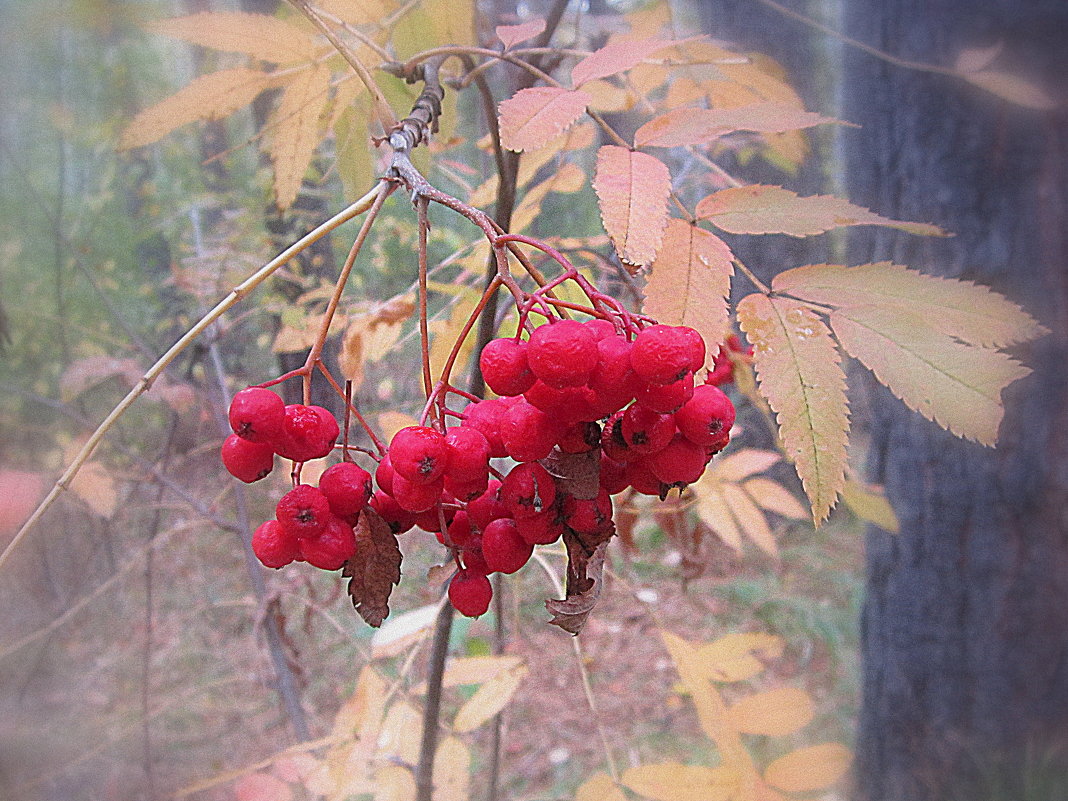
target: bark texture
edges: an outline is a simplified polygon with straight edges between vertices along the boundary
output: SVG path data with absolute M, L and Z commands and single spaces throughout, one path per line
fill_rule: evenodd
M 864 127 L 846 134 L 851 200 L 888 216 L 935 222 L 957 233 L 953 239 L 925 240 L 882 233 L 855 236 L 852 263 L 889 258 L 931 273 L 980 281 L 1011 297 L 1037 316 L 1054 333 L 1017 350 L 1035 373 L 1008 388 L 999 446 L 992 450 L 958 440 L 909 410 L 883 388 L 873 389 L 871 478 L 884 484 L 902 525 L 897 537 L 874 529 L 867 534 L 867 597 L 862 618 L 864 696 L 858 736 L 855 797 L 867 801 L 948 801 L 1002 798 L 1023 801 L 1068 798 L 1068 384 L 1064 367 L 1068 346 L 1068 241 L 1064 224 L 1068 205 L 1068 132 L 1064 112 L 1036 112 L 1013 107 L 950 77 L 906 71 L 854 51 L 846 58 L 844 117 Z M 1063 92 L 1068 5 L 1059 0 L 961 2 L 957 0 L 864 0 L 845 4 L 847 34 L 905 59 L 950 64 L 961 49 L 1004 41 L 1004 66 Z

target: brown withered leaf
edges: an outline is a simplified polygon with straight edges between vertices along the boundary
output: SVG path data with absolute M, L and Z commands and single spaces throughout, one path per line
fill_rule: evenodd
M 402 557 L 396 537 L 386 522 L 373 510 L 368 508 L 361 513 L 356 529 L 356 552 L 343 569 L 342 577 L 349 578 L 348 593 L 357 612 L 372 627 L 379 627 L 389 614 L 388 600 L 393 586 L 399 583 Z
M 607 540 L 602 542 L 590 552 L 574 532 L 567 530 L 563 536 L 568 555 L 568 566 L 564 600 L 550 599 L 545 601 L 546 608 L 554 615 L 549 623 L 575 635 L 581 631 L 601 592 L 604 563 Z
M 574 454 L 564 452 L 555 446 L 550 455 L 541 461 L 542 466 L 553 476 L 559 489 L 579 499 L 592 499 L 597 497 L 599 489 L 600 449 L 595 449 L 584 453 Z

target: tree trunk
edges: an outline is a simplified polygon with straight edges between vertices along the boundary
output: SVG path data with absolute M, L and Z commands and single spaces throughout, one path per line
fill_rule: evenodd
M 854 237 L 853 263 L 889 258 L 934 274 L 979 281 L 1019 302 L 1054 332 L 1017 351 L 1035 373 L 1005 390 L 1006 413 L 996 450 L 958 440 L 904 407 L 883 388 L 873 390 L 871 478 L 884 484 L 902 525 L 898 536 L 872 529 L 867 536 L 868 594 L 862 617 L 863 699 L 857 746 L 856 797 L 865 801 L 980 801 L 993 798 L 1032 801 L 1068 798 L 1068 474 L 1068 388 L 1063 365 L 1068 354 L 1068 244 L 1064 224 L 1068 198 L 1068 132 L 1064 112 L 1040 112 L 1013 107 L 954 78 L 902 69 L 853 50 L 846 59 L 844 117 L 864 127 L 846 134 L 851 200 L 890 217 L 936 222 L 957 234 L 951 239 L 924 239 L 868 232 Z M 1005 41 L 1000 65 L 1056 90 L 1064 77 L 1068 6 L 1061 0 L 963 2 L 959 0 L 860 0 L 846 4 L 846 34 L 902 58 L 950 65 L 961 49 Z

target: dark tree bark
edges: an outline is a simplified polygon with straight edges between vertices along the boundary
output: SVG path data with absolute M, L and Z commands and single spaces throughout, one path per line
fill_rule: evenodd
M 887 234 L 857 235 L 852 262 L 889 258 L 934 274 L 980 281 L 1011 297 L 1054 331 L 1017 351 L 1036 372 L 1005 391 L 1006 415 L 996 450 L 958 440 L 909 410 L 883 389 L 873 390 L 871 478 L 884 484 L 902 525 L 898 536 L 872 529 L 867 535 L 867 598 L 862 616 L 863 700 L 857 748 L 856 797 L 868 801 L 934 801 L 1068 798 L 1068 472 L 1068 396 L 1064 366 L 1068 350 L 1068 239 L 1064 230 L 1068 200 L 1068 134 L 1065 113 L 1022 110 L 946 76 L 907 71 L 855 51 L 846 58 L 844 117 L 864 127 L 847 133 L 851 200 L 888 216 L 935 222 L 955 232 L 954 239 L 920 239 Z M 1068 5 L 1061 1 L 870 0 L 845 4 L 848 35 L 903 58 L 950 64 L 961 49 L 1004 41 L 1006 67 L 1062 91 L 1068 36 Z

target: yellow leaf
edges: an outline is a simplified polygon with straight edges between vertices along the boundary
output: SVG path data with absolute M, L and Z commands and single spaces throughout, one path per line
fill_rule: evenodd
M 739 781 L 737 772 L 725 767 L 712 768 L 672 762 L 642 765 L 627 769 L 621 777 L 621 783 L 636 793 L 657 801 L 729 801 L 738 789 Z
M 522 657 L 507 655 L 492 656 L 460 657 L 449 660 L 443 679 L 443 686 L 448 687 L 475 684 L 483 684 L 505 673 L 511 672 L 523 665 Z
M 377 414 L 377 420 L 379 429 L 382 433 L 385 442 L 390 442 L 397 431 L 410 426 L 419 426 L 419 421 L 412 416 L 391 410 Z
M 985 287 L 968 281 L 935 277 L 891 262 L 880 262 L 850 267 L 826 264 L 805 266 L 785 271 L 773 279 L 773 290 L 814 302 L 834 306 L 889 306 L 911 312 L 923 318 L 926 326 L 969 344 L 1000 347 L 1033 339 L 1049 332 L 1016 304 Z
M 387 686 L 385 680 L 369 666 L 365 666 L 360 673 L 354 693 L 342 706 L 334 720 L 332 735 L 340 743 L 331 747 L 325 757 L 323 774 L 316 779 L 319 786 L 331 788 L 322 792 L 332 801 L 342 801 L 351 795 L 375 792 L 372 767 L 387 697 Z
M 764 778 L 769 784 L 788 792 L 807 792 L 823 789 L 836 783 L 845 773 L 852 759 L 852 753 L 839 743 L 825 743 L 819 745 L 798 749 L 775 760 L 765 769 Z
M 320 138 L 319 118 L 326 105 L 329 89 L 330 71 L 324 64 L 296 75 L 284 89 L 278 106 L 272 115 L 269 124 L 270 132 L 269 152 L 274 164 L 275 177 L 274 184 L 276 203 L 280 209 L 288 208 L 296 198 Z
M 707 342 L 722 341 L 728 318 L 727 298 L 730 292 L 734 256 L 728 245 L 712 233 L 674 217 L 668 221 L 662 244 L 652 265 L 645 289 L 644 313 L 665 324 L 689 326 L 699 331 Z
M 430 604 L 399 615 L 391 615 L 374 633 L 371 640 L 372 659 L 399 655 L 412 645 L 426 636 L 437 615 L 438 609 L 437 604 Z
M 371 184 L 374 179 L 375 159 L 366 122 L 370 112 L 370 94 L 364 93 L 345 104 L 333 126 L 336 152 L 336 168 L 344 186 L 350 195 L 361 195 Z
M 388 16 L 396 7 L 394 0 L 316 0 L 315 6 L 319 9 L 355 25 L 378 24 Z
M 595 773 L 576 790 L 574 801 L 628 801 L 622 791 L 608 775 L 603 773 Z
M 518 25 L 499 25 L 495 27 L 495 32 L 506 49 L 511 48 L 520 43 L 536 37 L 545 30 L 546 24 L 545 19 L 533 19 Z
M 502 146 L 513 151 L 535 150 L 547 144 L 559 136 L 581 117 L 592 99 L 586 92 L 579 90 L 568 90 L 561 87 L 531 87 L 522 89 L 513 96 L 499 104 L 499 126 Z
M 582 91 L 586 92 L 591 98 L 589 106 L 598 111 L 608 113 L 620 113 L 630 110 L 635 102 L 635 96 L 626 89 L 604 80 L 595 80 L 585 84 Z
M 465 287 L 452 307 L 448 320 L 434 320 L 429 325 L 431 340 L 430 352 L 431 374 L 435 376 L 440 375 L 461 331 L 469 319 L 481 296 L 481 292 L 471 287 Z M 471 329 L 461 345 L 455 364 L 461 368 L 467 364 L 473 349 L 475 338 L 475 331 Z
M 724 481 L 737 482 L 759 472 L 767 470 L 779 461 L 781 457 L 778 452 L 751 448 L 744 448 L 729 454 L 717 457 L 711 466 L 717 480 Z
M 827 517 L 844 482 L 848 421 L 848 408 L 845 390 L 845 376 L 840 365 L 840 355 L 826 326 L 816 314 L 799 302 L 786 298 L 752 294 L 742 299 L 737 308 L 738 321 L 754 348 L 754 360 L 761 393 L 775 412 L 785 452 L 794 464 L 810 502 L 814 521 L 818 524 Z
M 697 204 L 696 214 L 699 219 L 707 219 L 722 230 L 738 234 L 785 234 L 797 237 L 819 234 L 841 226 L 864 225 L 880 225 L 899 229 L 913 234 L 935 236 L 946 235 L 935 225 L 888 219 L 840 198 L 828 195 L 800 196 L 779 186 L 763 185 L 750 185 L 724 189 L 707 196 Z
M 78 497 L 87 504 L 96 515 L 105 519 L 110 519 L 115 513 L 118 503 L 118 491 L 115 480 L 101 463 L 96 461 L 89 461 L 84 464 L 69 485 L 69 489 Z
M 460 733 L 471 731 L 486 722 L 503 709 L 517 689 L 528 669 L 525 665 L 519 665 L 497 675 L 483 684 L 459 709 L 453 723 L 453 730 Z
M 778 558 L 778 547 L 764 514 L 748 495 L 743 492 L 735 483 L 723 483 L 720 488 L 724 499 L 742 530 L 750 540 L 754 542 L 763 552 L 772 557 Z
M 761 477 L 755 477 L 743 483 L 743 489 L 763 508 L 785 517 L 793 519 L 801 519 L 805 517 L 806 513 L 803 507 L 789 491 L 773 480 Z M 849 485 L 848 480 L 843 490 L 843 498 L 847 500 L 846 491 Z
M 469 796 L 470 766 L 470 754 L 464 743 L 457 738 L 450 736 L 440 741 L 435 756 L 432 774 L 433 790 L 432 801 L 466 801 Z
M 842 491 L 842 499 L 859 518 L 876 525 L 891 533 L 899 533 L 899 522 L 881 487 L 865 485 L 853 480 L 847 480 Z
M 369 666 L 364 666 L 360 671 L 354 692 L 343 704 L 336 715 L 332 731 L 332 737 L 340 739 L 352 738 L 371 721 L 377 727 L 383 708 L 383 702 L 387 688 L 385 681 L 379 673 Z
M 138 113 L 122 133 L 119 146 L 123 151 L 152 143 L 181 126 L 197 120 L 220 119 L 250 103 L 274 82 L 271 76 L 262 72 L 242 67 L 224 70 L 200 76 L 173 95 Z
M 780 637 L 761 633 L 733 633 L 722 637 L 697 649 L 696 658 L 707 678 L 713 681 L 726 682 L 735 682 L 747 680 L 763 671 L 766 665 L 754 654 L 760 654 L 766 659 L 778 658 L 782 655 L 784 644 Z
M 667 167 L 653 156 L 614 145 L 604 145 L 598 151 L 594 188 L 597 195 L 603 224 L 624 264 L 643 266 L 652 262 L 660 248 L 667 221 L 667 202 L 671 187 L 671 177 Z
M 396 762 L 402 764 L 417 764 L 420 746 L 422 712 L 410 703 L 401 701 L 393 705 L 387 712 L 377 739 L 377 758 Z
M 843 348 L 873 372 L 877 378 L 908 406 L 959 436 L 975 440 L 985 445 L 994 445 L 1004 411 L 1000 393 L 1010 383 L 1029 374 L 1030 370 L 1000 351 L 963 344 L 927 326 L 926 319 L 897 308 L 872 306 L 855 306 L 836 310 L 830 316 L 831 327 Z
M 147 27 L 149 31 L 181 39 L 190 43 L 219 50 L 243 53 L 259 60 L 281 64 L 314 59 L 317 53 L 317 46 L 313 37 L 304 29 L 271 16 L 238 12 L 203 12 L 184 17 L 151 22 Z
M 727 545 L 739 553 L 743 550 L 741 532 L 721 492 L 718 482 L 706 471 L 694 486 L 697 497 L 697 512 L 700 519 Z
M 728 720 L 738 731 L 748 734 L 771 736 L 783 736 L 797 731 L 810 723 L 814 716 L 814 705 L 810 696 L 804 691 L 796 688 L 782 687 L 746 696 L 728 708 Z
M 475 20 L 475 4 L 473 0 L 421 0 L 418 4 L 404 15 L 394 27 L 391 39 L 400 60 L 405 60 L 417 52 L 444 45 L 476 45 Z
M 374 801 L 415 801 L 417 790 L 414 777 L 409 769 L 398 765 L 387 765 L 378 769 L 374 779 L 375 787 Z

